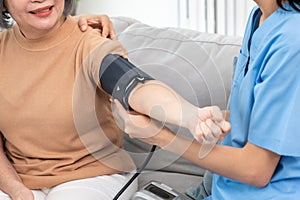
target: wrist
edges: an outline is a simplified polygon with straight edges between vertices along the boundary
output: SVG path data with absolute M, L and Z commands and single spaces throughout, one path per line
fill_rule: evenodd
M 28 189 L 23 183 L 17 180 L 13 180 L 9 182 L 6 185 L 6 189 L 4 189 L 4 193 L 5 192 L 12 197 L 13 197 L 17 196 L 19 192 L 25 189 Z
M 199 113 L 203 111 L 200 111 L 203 109 L 195 107 L 194 108 L 186 109 L 188 111 L 184 113 L 184 116 L 182 126 L 188 129 L 189 129 L 192 134 L 195 132 L 197 127 L 199 123 L 199 120 L 202 120 L 199 117 Z
M 175 153 L 181 156 L 184 154 L 193 142 L 193 139 L 185 137 L 185 136 L 178 135 L 172 134 L 172 135 L 168 137 L 168 139 L 161 148 L 168 151 Z
M 15 192 L 11 195 L 10 195 L 12 200 L 18 200 L 22 199 L 23 200 L 23 199 L 30 200 L 34 200 L 34 196 L 32 191 L 23 185 L 24 186 L 20 186 L 20 188 L 15 191 L 17 192 Z
M 159 133 L 154 137 L 153 144 L 158 146 L 162 148 L 163 149 L 171 143 L 174 139 L 176 137 L 174 133 L 169 130 L 168 128 L 164 127 L 163 127 Z

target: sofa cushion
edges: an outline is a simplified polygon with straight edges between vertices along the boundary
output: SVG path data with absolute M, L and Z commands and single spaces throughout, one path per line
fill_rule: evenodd
M 113 24 L 116 34 L 118 35 L 131 25 L 135 23 L 140 23 L 139 21 L 135 19 L 122 16 L 118 17 L 112 17 L 110 18 Z
M 196 105 L 200 106 L 213 105 L 219 105 L 222 109 L 226 107 L 231 85 L 232 63 L 234 55 L 237 55 L 239 50 L 241 41 L 240 38 L 210 34 L 206 34 L 184 29 L 172 28 L 158 28 L 152 27 L 139 23 L 135 23 L 127 28 L 118 36 L 120 41 L 125 45 L 128 50 L 130 60 L 156 78 L 165 82 L 176 90 L 182 95 Z
M 202 33 L 195 31 L 185 29 L 173 28 L 159 28 L 153 27 L 140 23 L 133 23 L 127 27 L 124 31 L 118 33 L 118 37 L 127 49 L 130 61 L 148 73 L 155 78 L 164 82 L 175 90 L 190 102 L 200 107 L 211 105 L 217 105 L 223 109 L 226 108 L 231 87 L 232 67 L 233 57 L 238 54 L 241 43 L 241 38 Z M 158 149 L 146 169 L 151 170 L 157 170 L 171 172 L 177 172 L 196 175 L 203 175 L 204 170 L 181 158 L 178 155 Z M 138 166 L 143 162 L 151 146 L 144 143 L 125 136 L 125 147 L 133 157 Z M 174 126 L 168 126 L 176 133 L 192 137 L 188 130 Z

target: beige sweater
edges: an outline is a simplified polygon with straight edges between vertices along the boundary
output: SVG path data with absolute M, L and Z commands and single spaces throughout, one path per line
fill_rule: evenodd
M 6 139 L 5 145 L 13 165 L 27 187 L 34 189 L 53 186 L 66 181 L 106 174 L 110 174 L 134 170 L 134 165 L 129 155 L 122 149 L 123 135 L 114 122 L 108 95 L 98 87 L 98 72 L 102 58 L 109 53 L 125 54 L 124 48 L 119 42 L 101 38 L 97 30 L 92 30 L 82 33 L 73 19 L 69 17 L 58 31 L 49 33 L 41 39 L 31 40 L 24 38 L 17 26 L 0 34 L 0 130 Z

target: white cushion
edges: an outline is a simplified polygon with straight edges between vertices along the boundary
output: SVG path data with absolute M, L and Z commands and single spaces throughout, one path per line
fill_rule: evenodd
M 135 23 L 141 23 L 138 20 L 131 18 L 121 16 L 119 17 L 112 17 L 110 18 L 113 24 L 114 28 L 115 31 L 117 35 L 122 32 L 131 25 Z

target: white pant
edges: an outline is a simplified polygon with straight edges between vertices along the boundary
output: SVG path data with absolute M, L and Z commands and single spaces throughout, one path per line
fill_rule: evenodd
M 134 174 L 127 174 L 123 175 L 119 174 L 112 175 L 106 175 L 83 179 L 67 182 L 56 186 L 51 188 L 47 188 L 40 190 L 31 190 L 34 194 L 35 200 L 112 200 L 113 198 L 132 176 Z M 137 180 L 135 180 L 124 192 L 118 200 L 129 200 L 132 195 L 136 192 L 137 188 Z M 0 200 L 11 200 L 9 196 L 0 190 Z

